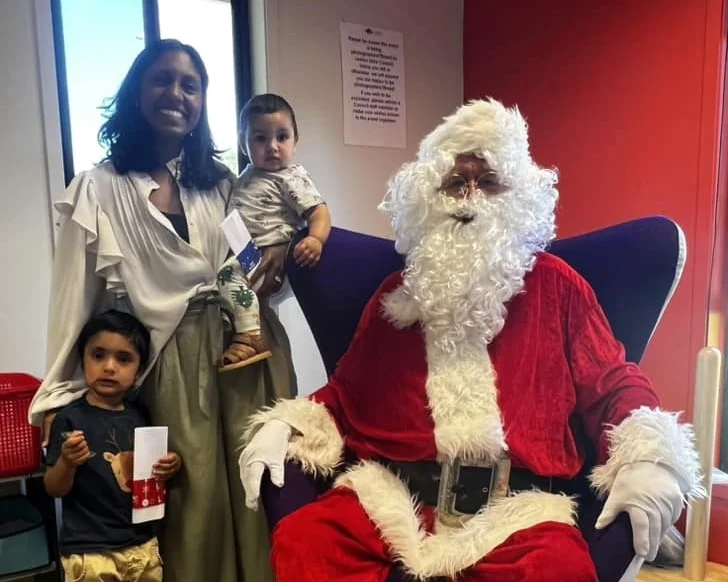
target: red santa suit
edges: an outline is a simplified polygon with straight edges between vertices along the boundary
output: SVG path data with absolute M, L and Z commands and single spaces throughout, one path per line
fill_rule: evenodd
M 419 579 L 439 576 L 460 581 L 597 580 L 586 544 L 575 524 L 575 498 L 532 489 L 493 501 L 459 528 L 440 524 L 434 508 L 417 506 L 404 482 L 377 460 L 407 461 L 438 460 L 460 456 L 492 460 L 506 452 L 515 466 L 545 477 L 574 478 L 584 466 L 585 447 L 579 436 L 586 434 L 599 451 L 600 465 L 592 475 L 592 485 L 601 493 L 608 492 L 618 470 L 626 463 L 642 460 L 665 462 L 693 488 L 694 454 L 688 429 L 678 424 L 676 416 L 659 410 L 655 391 L 636 365 L 625 362 L 623 346 L 615 339 L 591 288 L 576 272 L 558 258 L 543 252 L 525 278 L 523 292 L 510 299 L 504 328 L 479 358 L 438 366 L 432 342 L 407 306 L 397 300 L 403 279 L 399 272 L 387 278 L 366 308 L 351 345 L 328 384 L 307 399 L 284 401 L 254 416 L 250 435 L 269 419 L 278 418 L 294 427 L 288 455 L 313 474 L 331 475 L 346 453 L 359 460 L 338 477 L 334 489 L 281 521 L 272 535 L 272 561 L 278 582 L 337 580 L 352 582 L 385 582 L 394 561 L 402 562 L 404 570 Z

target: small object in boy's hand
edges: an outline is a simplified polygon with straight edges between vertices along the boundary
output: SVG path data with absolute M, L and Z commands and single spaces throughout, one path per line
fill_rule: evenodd
M 78 433 L 82 435 L 83 435 L 83 431 L 77 431 L 73 430 L 75 431 L 62 431 L 60 434 L 64 441 L 74 435 L 74 433 Z M 96 454 L 95 452 L 89 450 L 89 453 L 88 458 L 92 458 L 97 455 Z
M 65 438 L 61 446 L 60 457 L 66 465 L 75 468 L 79 467 L 88 461 L 93 455 L 89 449 L 87 442 L 82 431 L 73 431 L 64 433 Z

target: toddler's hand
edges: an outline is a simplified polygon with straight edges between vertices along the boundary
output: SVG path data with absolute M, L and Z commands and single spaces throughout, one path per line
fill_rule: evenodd
M 72 431 L 65 439 L 62 445 L 61 450 L 62 459 L 70 466 L 75 468 L 84 464 L 91 456 L 86 439 L 82 431 Z
M 307 236 L 295 246 L 293 254 L 294 259 L 299 266 L 306 267 L 313 267 L 319 262 L 323 247 L 322 243 L 316 238 L 312 236 Z
M 179 455 L 175 453 L 169 453 L 158 460 L 153 467 L 153 474 L 154 478 L 160 481 L 166 481 L 173 477 L 178 472 L 181 467 L 181 459 Z

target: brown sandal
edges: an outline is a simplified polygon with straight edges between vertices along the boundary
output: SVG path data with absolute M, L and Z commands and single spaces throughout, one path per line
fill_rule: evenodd
M 255 333 L 247 332 L 235 335 L 230 345 L 225 351 L 222 358 L 222 363 L 220 367 L 220 372 L 226 372 L 250 365 L 269 358 L 272 356 L 272 352 L 268 349 L 261 333 Z

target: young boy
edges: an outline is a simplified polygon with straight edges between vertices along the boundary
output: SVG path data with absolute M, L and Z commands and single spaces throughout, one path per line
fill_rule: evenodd
M 46 461 L 48 467 L 43 483 L 49 495 L 63 498 L 63 523 L 60 542 L 63 565 L 67 581 L 112 579 L 126 582 L 162 582 L 162 564 L 151 524 L 132 524 L 132 498 L 131 491 L 134 429 L 149 424 L 143 412 L 125 398 L 149 359 L 150 334 L 136 318 L 128 314 L 111 310 L 91 318 L 80 332 L 78 348 L 88 389 L 83 397 L 59 411 L 52 425 Z M 153 475 L 160 480 L 168 480 L 178 472 L 182 462 L 177 454 L 170 453 L 157 461 Z

